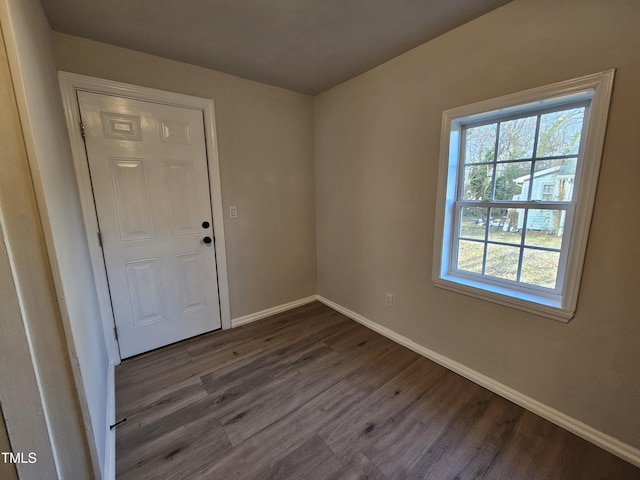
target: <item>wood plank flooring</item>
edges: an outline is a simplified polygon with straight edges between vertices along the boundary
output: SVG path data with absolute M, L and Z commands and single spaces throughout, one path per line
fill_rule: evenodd
M 640 479 L 640 470 L 616 457 L 316 302 L 236 329 L 204 335 L 123 363 L 116 370 L 117 417 L 128 420 L 117 427 L 117 479 L 309 480 L 500 479 L 556 479 L 560 480 L 603 479 Z

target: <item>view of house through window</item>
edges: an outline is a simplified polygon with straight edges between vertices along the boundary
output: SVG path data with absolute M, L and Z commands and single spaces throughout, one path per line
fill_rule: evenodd
M 460 271 L 550 289 L 556 289 L 567 214 L 572 214 L 574 186 L 585 113 L 586 103 L 548 111 L 542 111 L 481 124 L 463 126 L 458 196 L 456 203 L 457 233 L 454 268 Z

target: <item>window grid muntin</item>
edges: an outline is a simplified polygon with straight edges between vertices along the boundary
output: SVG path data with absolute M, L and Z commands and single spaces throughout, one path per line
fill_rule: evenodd
M 549 156 L 521 158 L 505 160 L 499 160 L 488 162 L 476 162 L 462 163 L 463 166 L 476 166 L 487 165 L 502 164 L 523 162 L 536 160 L 536 161 L 559 160 L 575 158 L 579 156 L 578 154 L 569 154 L 565 155 Z
M 496 185 L 496 179 L 497 167 L 499 148 L 499 143 L 501 135 L 501 130 L 502 122 L 498 122 L 496 126 L 496 136 L 494 144 L 494 149 L 493 162 L 490 164 L 493 165 L 492 173 L 491 186 L 490 200 L 494 198 Z M 466 138 L 466 133 L 469 127 L 463 128 L 463 137 Z M 490 208 L 487 213 L 490 217 Z M 486 257 L 486 247 L 485 249 L 485 259 Z M 488 234 L 488 227 L 487 229 L 487 236 Z M 483 269 L 483 275 L 484 273 L 484 267 Z
M 538 113 L 536 119 L 536 126 L 534 134 L 535 135 L 534 140 L 530 173 L 529 192 L 528 190 L 527 200 L 531 201 L 532 194 L 533 190 L 536 161 L 537 161 L 536 157 L 538 148 L 540 129 L 541 118 L 542 114 Z M 525 223 L 526 221 L 526 213 L 525 215 Z
M 482 121 L 462 124 L 461 128 L 457 186 L 456 193 L 452 243 L 449 270 L 461 276 L 468 276 L 492 283 L 512 285 L 524 290 L 533 290 L 552 293 L 561 293 L 564 285 L 564 278 L 559 278 L 566 265 L 567 255 L 565 243 L 570 238 L 571 224 L 577 195 L 575 188 L 569 201 L 551 201 L 531 200 L 537 161 L 558 160 L 576 158 L 577 162 L 574 183 L 579 186 L 580 160 L 582 156 L 589 111 L 591 100 L 575 102 L 561 103 L 546 108 L 523 110 L 506 115 L 498 115 L 487 118 Z M 583 115 L 579 147 L 577 153 L 571 154 L 537 157 L 542 114 L 585 107 Z M 503 160 L 497 160 L 501 129 L 501 124 L 506 121 L 529 117 L 536 116 L 535 138 L 531 157 Z M 533 209 L 565 210 L 565 228 L 559 249 L 548 247 L 526 245 L 528 213 Z M 497 164 L 531 161 L 529 188 L 526 201 L 518 200 L 492 200 L 495 196 Z M 559 261 L 556 276 L 555 289 L 528 283 L 521 282 L 523 260 L 525 249 L 555 252 L 559 254 Z M 524 209 L 523 228 L 520 244 L 497 242 L 488 238 L 490 229 L 491 215 L 491 208 Z M 487 250 L 489 244 L 515 246 L 519 248 L 517 275 L 515 281 L 493 276 L 486 274 Z M 489 162 L 466 162 L 466 138 L 468 129 L 496 123 L 496 137 L 494 143 L 493 161 Z M 489 200 L 466 200 L 459 198 L 464 195 L 465 167 L 470 166 L 492 165 L 491 182 L 491 195 Z M 460 235 L 462 207 L 481 207 L 487 209 L 484 240 L 464 237 Z M 460 240 L 475 242 L 484 244 L 481 274 L 457 268 Z

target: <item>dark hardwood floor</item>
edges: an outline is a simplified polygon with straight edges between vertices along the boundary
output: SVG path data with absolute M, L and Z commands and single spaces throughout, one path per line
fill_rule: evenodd
M 117 479 L 189 479 L 240 480 L 295 479 L 305 480 L 494 479 L 640 479 L 640 470 L 599 448 L 364 327 L 321 304 L 313 303 L 237 329 L 205 335 L 123 363 L 116 370 L 117 416 L 128 420 L 117 428 Z

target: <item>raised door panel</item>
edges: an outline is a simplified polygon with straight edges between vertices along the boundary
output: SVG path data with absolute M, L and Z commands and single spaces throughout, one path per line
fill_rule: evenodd
M 191 142 L 190 128 L 189 124 L 185 122 L 162 120 L 160 121 L 161 127 L 162 142 L 164 143 L 189 145 Z
M 108 112 L 101 112 L 104 137 L 108 139 L 142 141 L 142 134 L 139 117 L 132 115 L 125 115 Z
M 176 256 L 178 260 L 178 280 L 180 292 L 181 310 L 182 314 L 190 313 L 207 308 L 205 288 L 210 288 L 208 283 L 205 283 L 204 265 L 206 265 L 201 257 L 200 253 L 190 253 Z
M 124 242 L 129 241 L 153 238 L 153 226 L 146 169 L 144 159 L 134 159 L 110 158 L 110 164 L 111 178 L 115 201 L 121 240 Z
M 199 233 L 197 214 L 197 210 L 196 185 L 193 164 L 189 162 L 167 161 L 165 167 L 165 179 L 167 198 L 170 205 L 170 213 L 171 233 L 174 235 L 181 235 Z
M 152 259 L 143 260 L 132 262 L 127 262 L 125 265 L 127 281 L 132 313 L 132 321 L 135 326 L 145 325 L 161 321 L 165 319 L 163 302 L 162 301 L 162 292 L 158 269 L 158 260 L 154 258 Z

